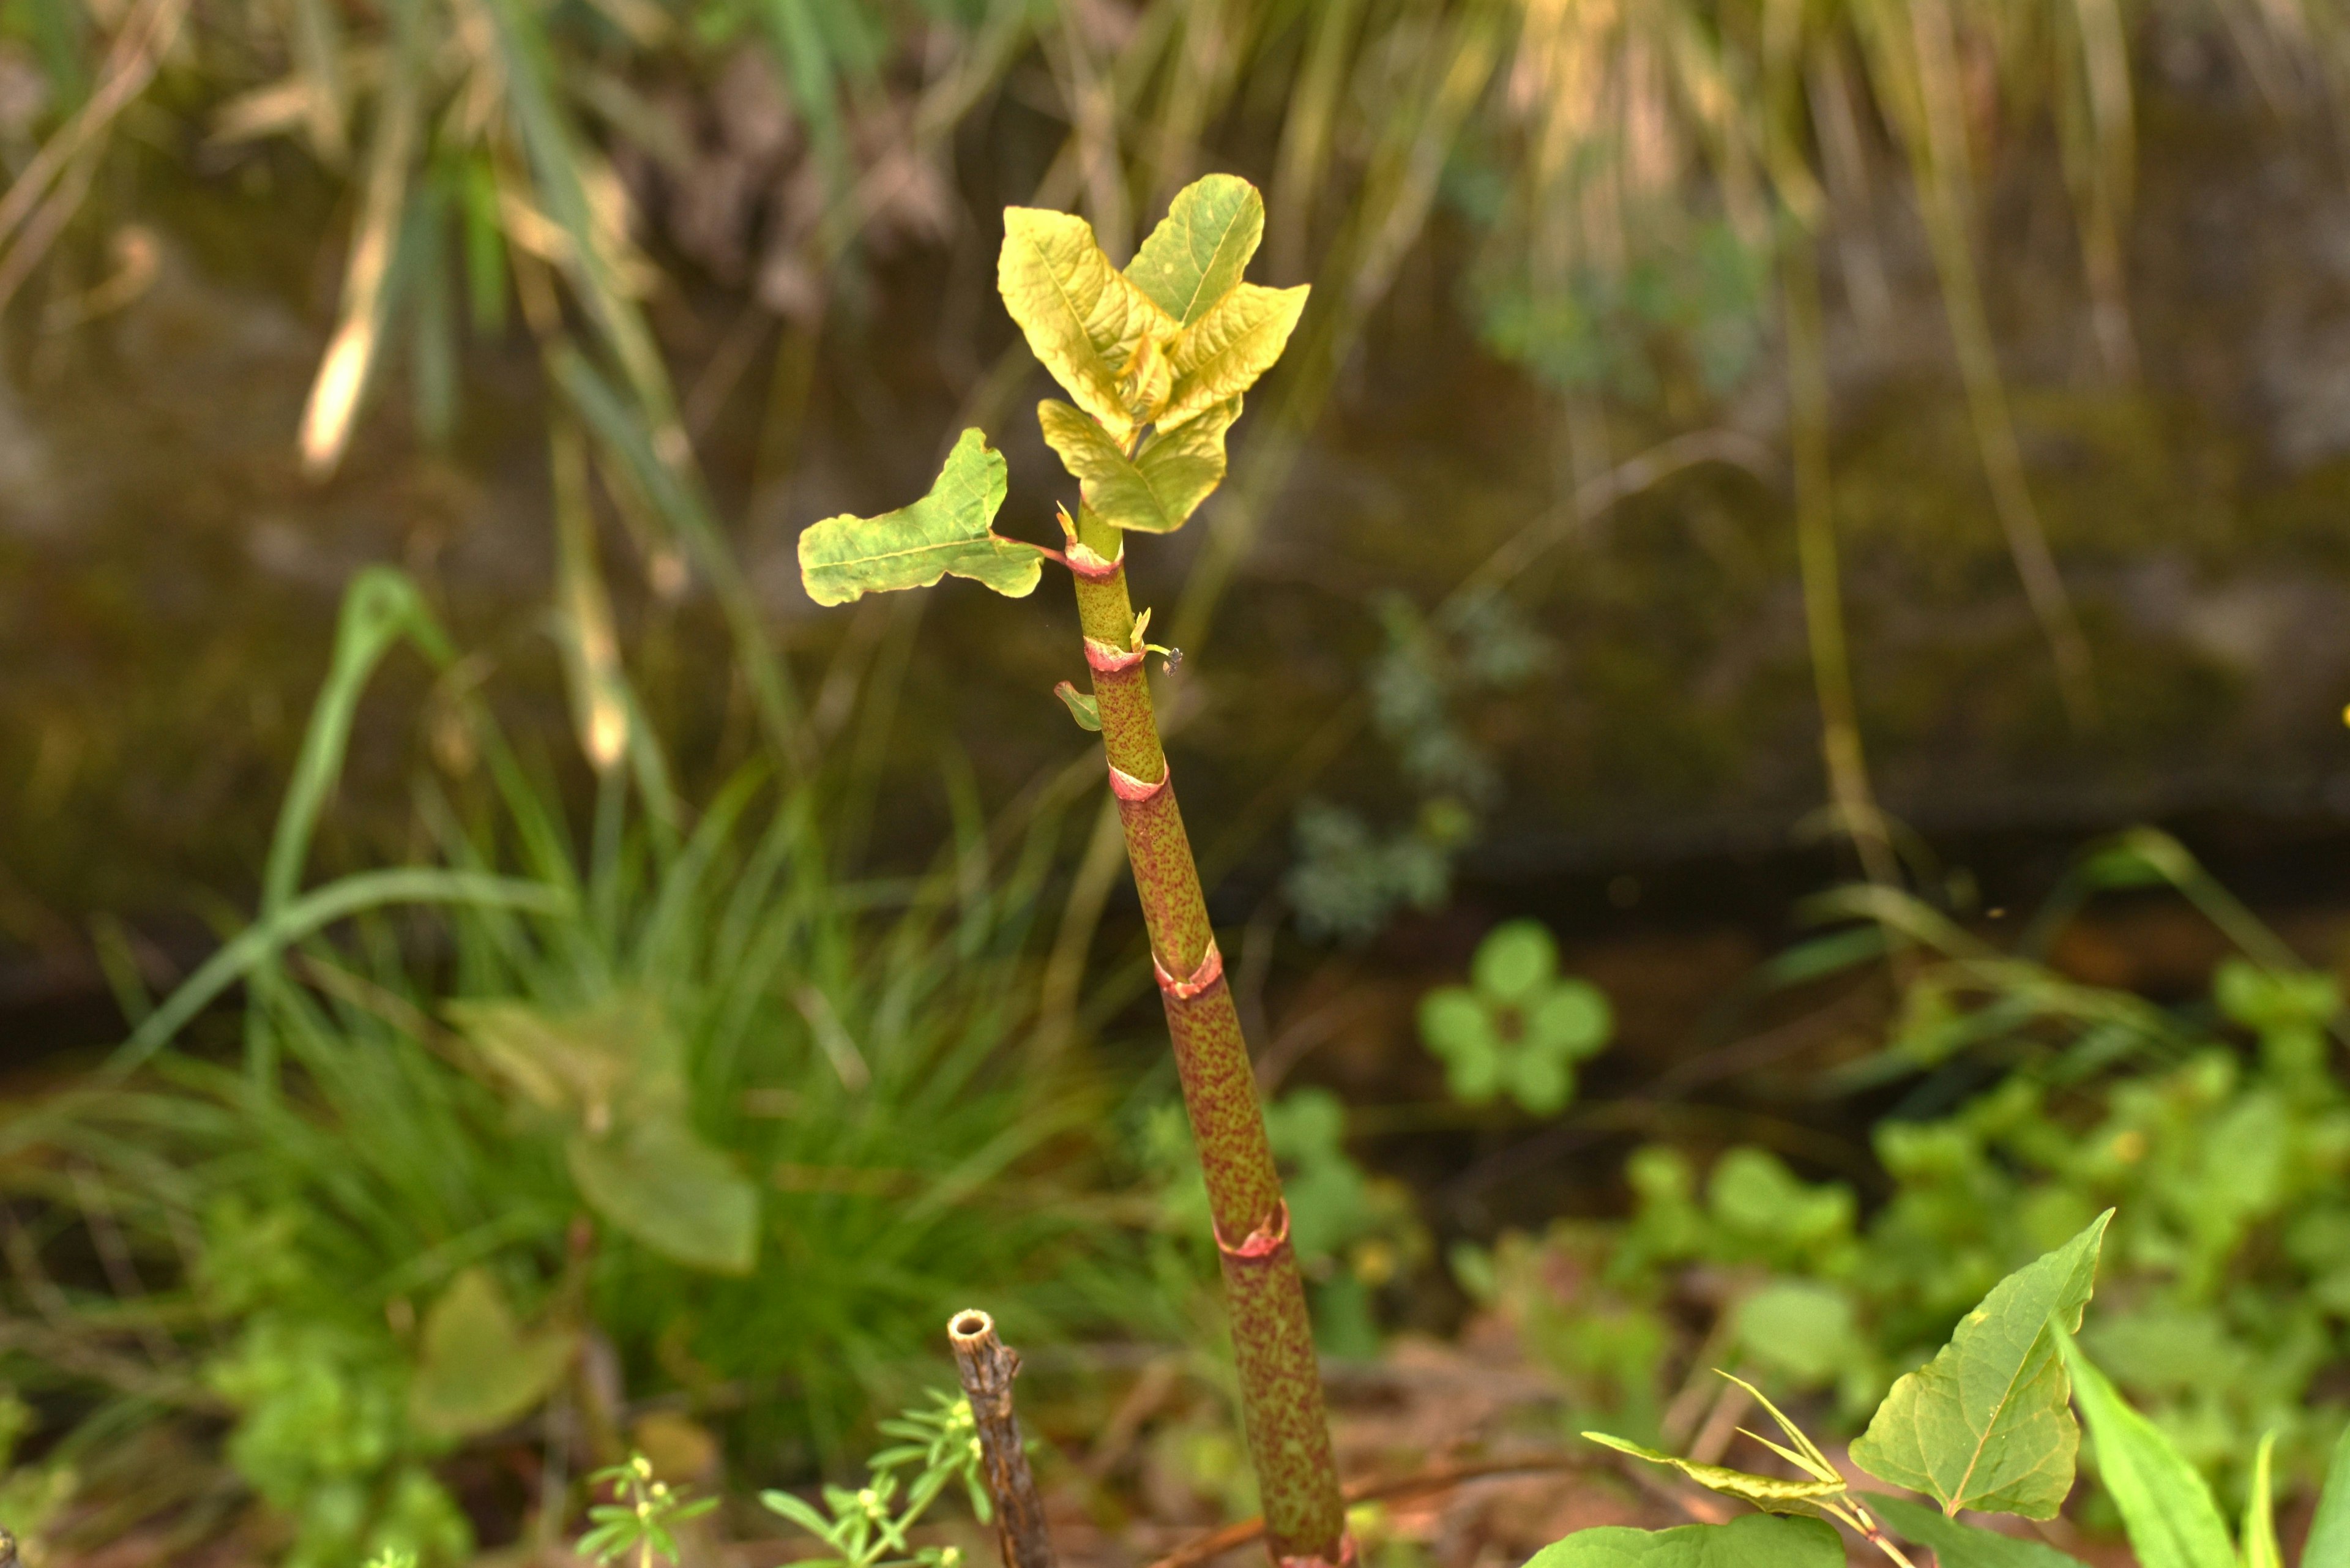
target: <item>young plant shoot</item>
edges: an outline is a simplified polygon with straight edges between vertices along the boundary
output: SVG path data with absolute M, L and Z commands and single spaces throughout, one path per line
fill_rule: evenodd
M 1006 496 L 1005 462 L 976 429 L 962 431 L 930 493 L 879 518 L 833 517 L 810 525 L 798 541 L 803 580 L 817 603 L 841 605 L 869 592 L 928 587 L 948 574 L 972 578 L 1010 597 L 1031 594 L 1048 557 L 1072 572 L 1092 692 L 1057 690 L 1079 724 L 1101 734 L 1208 1192 L 1229 1303 L 1246 1432 L 1274 1556 L 1336 1564 L 1347 1555 L 1343 1506 L 1301 1279 L 1289 1245 L 1288 1219 L 1240 1025 L 1158 732 L 1144 664 L 1149 612 L 1134 613 L 1123 568 L 1127 534 L 1168 534 L 1184 524 L 1226 473 L 1225 436 L 1242 411 L 1242 395 L 1279 357 L 1304 308 L 1306 288 L 1268 289 L 1242 280 L 1264 226 L 1260 194 L 1240 178 L 1213 175 L 1187 187 L 1123 273 L 1107 259 L 1084 219 L 1038 209 L 1007 209 L 998 289 L 1035 353 L 1072 400 L 1040 404 L 1042 433 L 1080 487 L 1076 516 L 1060 508 L 1060 552 L 996 535 L 993 523 Z

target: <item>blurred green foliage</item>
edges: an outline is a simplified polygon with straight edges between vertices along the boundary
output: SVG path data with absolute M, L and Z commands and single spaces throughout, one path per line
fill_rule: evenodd
M 1503 1309 L 1586 1406 L 1652 1433 L 1681 1344 L 1674 1324 L 1695 1304 L 1716 1324 L 1704 1351 L 1781 1390 L 1819 1394 L 1848 1431 L 2007 1270 L 2071 1236 L 2104 1208 L 2116 1208 L 2099 1310 L 2083 1342 L 2191 1459 L 2241 1498 L 2257 1438 L 2275 1431 L 2287 1474 L 2314 1475 L 2346 1414 L 2317 1381 L 2350 1343 L 2350 1094 L 2323 1059 L 2343 999 L 2331 977 L 2231 959 L 2214 974 L 2217 1016 L 2181 1013 L 2182 1044 L 2167 1061 L 2066 1078 L 2042 1064 L 2018 1068 L 1944 1116 L 1880 1122 L 1873 1142 L 1890 1189 L 1866 1210 L 1849 1184 L 1804 1180 L 1766 1149 L 1732 1147 L 1704 1166 L 1674 1147 L 1645 1147 L 1626 1167 L 1634 1211 L 1622 1224 L 1561 1222 L 1547 1237 L 1507 1239 L 1491 1256 L 1467 1251 L 1455 1270 L 1463 1283 Z
M 1473 959 L 1471 985 L 1441 987 L 1425 995 L 1418 1012 L 1421 1039 L 1445 1064 L 1448 1087 L 1455 1097 L 1470 1104 L 1486 1103 L 1505 1093 L 1531 1114 L 1548 1116 L 1563 1109 L 1575 1094 L 1575 1063 L 1602 1048 L 1612 1032 L 1612 1012 L 1605 995 L 1587 981 L 1559 975 L 1556 942 L 1538 922 L 1516 919 L 1497 927 L 1484 937 Z
M 472 1532 L 440 1476 L 442 1461 L 563 1407 L 549 1441 L 610 1445 L 636 1399 L 666 1392 L 766 1463 L 819 1460 L 909 1378 L 947 1314 L 974 1292 L 1040 1336 L 1148 1290 L 1118 1231 L 1064 1198 L 1095 1159 L 1082 1133 L 1087 1091 L 1020 1057 L 1034 988 L 1019 983 L 1051 823 L 965 823 L 941 870 L 888 883 L 845 879 L 832 838 L 853 780 L 782 784 L 753 768 L 695 813 L 670 795 L 648 734 L 632 730 L 633 766 L 603 772 L 596 819 L 580 834 L 484 709 L 460 701 L 442 727 L 443 774 L 420 784 L 420 816 L 436 863 L 302 888 L 303 845 L 332 786 L 359 691 L 394 637 L 359 638 L 320 701 L 305 771 L 289 794 L 284 898 L 182 993 L 244 980 L 240 1049 L 165 1044 L 191 1007 L 126 999 L 147 1021 L 118 1074 L 11 1106 L 0 1128 L 0 1181 L 31 1215 L 5 1310 L 48 1324 L 57 1343 L 0 1365 L 29 1396 L 95 1402 L 108 1422 L 227 1414 L 226 1459 L 245 1486 L 292 1520 L 296 1568 L 406 1551 L 432 1564 L 463 1560 Z M 86 1281 L 70 1262 L 91 1247 L 121 1265 Z M 357 918 L 328 936 L 304 912 L 323 906 Z

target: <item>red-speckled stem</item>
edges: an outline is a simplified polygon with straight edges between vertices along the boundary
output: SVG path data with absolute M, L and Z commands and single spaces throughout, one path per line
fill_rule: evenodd
M 1353 1560 L 1304 1290 L 1288 1239 L 1288 1217 L 1256 1093 L 1252 1064 L 1208 916 L 1201 883 L 1158 733 L 1142 659 L 1130 649 L 1134 620 L 1122 566 L 1113 572 L 1076 576 L 1076 594 L 1109 771 L 1150 941 L 1188 1112 L 1204 1171 L 1225 1282 L 1246 1433 L 1262 1494 L 1268 1551 L 1277 1563 L 1344 1565 Z M 1079 539 L 1106 559 L 1122 561 L 1122 536 L 1087 513 L 1080 513 Z

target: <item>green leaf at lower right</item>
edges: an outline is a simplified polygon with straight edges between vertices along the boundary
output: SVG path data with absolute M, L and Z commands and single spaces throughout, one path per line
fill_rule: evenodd
M 2076 1558 L 2040 1542 L 2000 1534 L 1950 1519 L 1936 1509 L 1905 1500 L 1870 1496 L 1867 1505 L 1907 1541 L 1933 1549 L 1938 1568 L 2085 1568 Z
M 1656 1532 L 1614 1527 L 1581 1531 L 1544 1549 L 1530 1559 L 1526 1568 L 1844 1568 L 1846 1557 L 1841 1540 L 1833 1527 L 1818 1520 L 1756 1514 L 1741 1517 L 1724 1525 L 1692 1525 Z

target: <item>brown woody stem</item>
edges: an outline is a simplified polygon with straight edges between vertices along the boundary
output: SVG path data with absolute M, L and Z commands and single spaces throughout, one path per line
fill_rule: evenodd
M 1289 1243 L 1287 1213 L 1258 1097 L 1252 1064 L 1212 932 L 1196 866 L 1158 732 L 1122 564 L 1122 535 L 1088 511 L 1080 511 L 1077 542 L 1119 566 L 1106 574 L 1076 574 L 1076 591 L 1111 781 L 1150 942 L 1190 1120 L 1203 1168 L 1225 1283 L 1247 1438 L 1263 1499 L 1268 1552 L 1277 1563 L 1308 1559 L 1336 1566 L 1353 1557 L 1302 1281 Z
M 1000 1550 L 1004 1568 L 1054 1568 L 1054 1555 L 1039 1494 L 1018 1431 L 1013 1407 L 1013 1381 L 1020 1367 L 1019 1355 L 1001 1342 L 989 1314 L 969 1309 L 950 1319 L 948 1331 L 962 1388 L 969 1398 L 981 1447 L 985 1481 L 995 1507 Z

